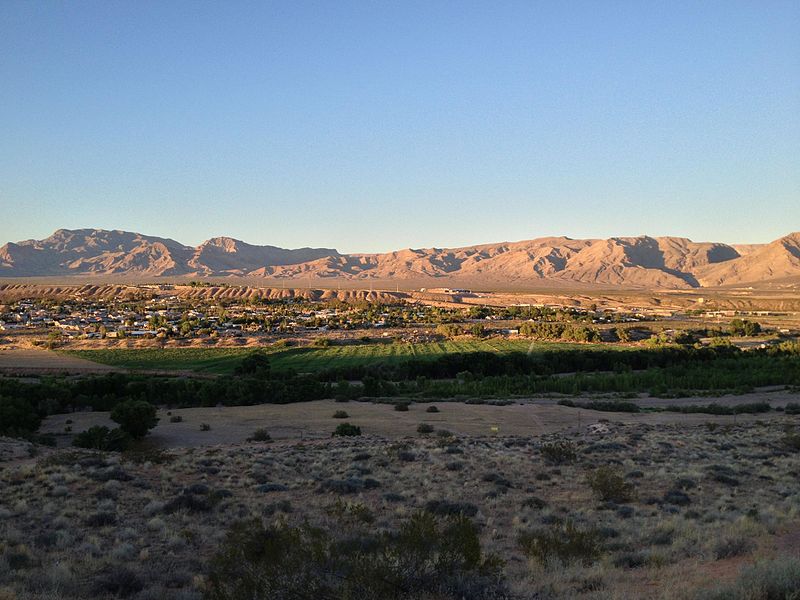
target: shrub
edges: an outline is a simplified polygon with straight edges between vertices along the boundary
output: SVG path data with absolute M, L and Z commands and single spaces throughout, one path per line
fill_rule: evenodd
M 213 600 L 324 598 L 331 600 L 370 598 L 396 600 L 429 597 L 445 600 L 467 597 L 477 600 L 503 597 L 505 589 L 501 574 L 501 562 L 493 556 L 483 557 L 476 527 L 468 518 L 461 516 L 440 520 L 428 513 L 417 512 L 401 525 L 397 532 L 375 533 L 364 523 L 355 523 L 356 531 L 343 540 L 321 527 L 280 525 L 266 527 L 258 520 L 237 524 L 230 531 L 225 542 L 210 563 L 208 597 Z
M 438 413 L 440 412 L 437 406 L 433 405 L 430 405 L 426 410 L 427 413 Z
M 703 590 L 697 594 L 697 599 L 712 600 L 797 600 L 800 587 L 800 560 L 792 557 L 783 557 L 769 560 L 744 567 L 736 581 L 719 587 L 712 591 Z
M 782 439 L 783 445 L 790 450 L 795 451 L 800 451 L 800 434 L 795 434 L 787 433 Z
M 127 400 L 117 404 L 112 410 L 110 415 L 112 420 L 119 424 L 121 429 L 133 438 L 138 439 L 145 437 L 150 429 L 154 428 L 159 420 L 156 415 L 156 407 L 148 402 L 140 400 Z
M 599 533 L 594 529 L 579 530 L 570 520 L 565 523 L 556 525 L 546 529 L 522 533 L 518 538 L 518 543 L 526 556 L 536 560 L 543 564 L 552 559 L 557 559 L 565 563 L 574 562 L 589 564 L 599 557 L 601 550 Z
M 568 440 L 561 440 L 543 443 L 540 448 L 540 451 L 545 460 L 554 464 L 564 464 L 574 462 L 577 457 L 577 451 L 574 443 Z
M 787 415 L 800 415 L 800 403 L 787 403 L 784 408 L 784 413 Z
M 719 560 L 740 556 L 749 553 L 755 546 L 753 540 L 748 537 L 741 535 L 734 535 L 718 540 L 714 546 L 714 557 Z
M 590 487 L 600 500 L 621 503 L 629 502 L 633 500 L 635 496 L 634 486 L 630 483 L 626 481 L 622 474 L 616 469 L 608 466 L 602 466 L 587 474 L 587 481 Z
M 201 431 L 210 431 L 211 427 L 210 424 L 205 423 L 201 423 L 200 428 Z
M 103 596 L 112 595 L 115 597 L 129 597 L 143 590 L 145 583 L 141 576 L 127 567 L 115 565 L 109 565 L 92 577 L 92 594 L 95 596 Z
M 174 415 L 170 417 L 170 423 L 179 423 L 183 421 L 183 417 L 179 415 Z
M 394 405 L 394 410 L 396 411 L 403 412 L 407 412 L 409 409 L 410 403 L 406 402 L 399 402 Z
M 76 435 L 71 444 L 76 447 L 106 451 L 122 451 L 128 448 L 131 442 L 130 436 L 120 428 L 116 428 L 112 430 L 104 426 L 93 426 L 86 430 Z
M 333 414 L 333 418 L 340 419 L 349 418 L 349 416 L 347 412 L 343 410 L 338 410 Z
M 248 442 L 268 442 L 272 441 L 271 436 L 265 428 L 259 428 L 252 433 L 247 439 Z
M 434 427 L 429 424 L 425 423 L 420 423 L 417 428 L 417 433 L 422 434 L 428 434 L 433 433 L 434 429 Z
M 349 423 L 342 423 L 337 426 L 332 435 L 332 436 L 341 436 L 345 437 L 350 436 L 361 436 L 361 430 L 359 426 L 356 426 Z

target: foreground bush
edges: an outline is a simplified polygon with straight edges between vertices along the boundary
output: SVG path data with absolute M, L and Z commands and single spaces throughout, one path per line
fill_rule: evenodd
M 241 523 L 232 528 L 220 550 L 210 562 L 208 600 L 278 600 L 323 598 L 327 600 L 353 600 L 370 598 L 392 600 L 409 600 L 423 597 L 441 600 L 468 598 L 476 600 L 504 598 L 505 594 L 500 561 L 493 556 L 483 557 L 476 528 L 469 518 L 462 516 L 439 519 L 426 512 L 417 512 L 394 533 L 375 533 L 366 526 L 350 533 L 347 538 L 337 538 L 329 531 L 306 524 L 298 526 L 283 525 L 264 527 L 260 520 Z
M 800 600 L 800 559 L 785 557 L 777 559 L 761 562 L 744 568 L 737 580 L 732 583 L 719 587 L 712 592 L 705 590 L 698 595 L 697 599 L 713 600 Z

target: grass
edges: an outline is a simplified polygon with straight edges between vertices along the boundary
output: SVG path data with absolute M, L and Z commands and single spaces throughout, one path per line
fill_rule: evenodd
M 213 374 L 232 374 L 243 358 L 253 350 L 241 348 L 137 348 L 132 349 L 70 350 L 65 350 L 60 352 L 99 363 L 136 370 L 190 371 Z
M 415 344 L 407 343 L 372 344 L 319 347 L 283 348 L 276 349 L 268 347 L 262 349 L 270 355 L 270 367 L 275 370 L 294 370 L 298 372 L 318 372 L 326 369 L 364 365 L 381 362 L 394 363 L 412 359 L 432 359 L 450 353 L 493 352 L 499 353 L 524 352 L 542 352 L 578 348 L 583 349 L 616 348 L 607 344 L 577 344 L 554 342 L 532 342 L 525 340 L 488 339 L 484 340 L 453 340 Z M 253 348 L 142 348 L 138 349 L 69 350 L 62 351 L 67 354 L 99 363 L 136 370 L 190 371 L 211 374 L 231 374 L 244 357 L 252 352 Z

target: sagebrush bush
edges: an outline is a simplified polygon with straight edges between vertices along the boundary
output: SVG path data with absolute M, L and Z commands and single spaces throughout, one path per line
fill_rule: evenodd
M 587 479 L 588 485 L 600 500 L 621 503 L 631 502 L 635 497 L 635 488 L 631 483 L 627 482 L 619 470 L 609 466 L 601 466 L 588 474 Z
M 433 433 L 434 429 L 435 428 L 431 425 L 426 423 L 420 423 L 417 427 L 417 433 L 422 434 L 428 434 Z
M 340 419 L 349 418 L 349 414 L 346 411 L 342 410 L 338 410 L 334 412 L 333 417 L 333 418 Z

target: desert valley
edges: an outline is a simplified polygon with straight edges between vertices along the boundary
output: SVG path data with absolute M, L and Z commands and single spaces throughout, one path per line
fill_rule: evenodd
M 422 2 L 4 0 L 0 10 L 0 600 L 800 600 L 800 2 L 793 0 L 673 2 L 607 0 Z
M 800 239 L 796 232 L 764 246 L 728 246 L 673 238 L 547 239 L 446 250 L 409 250 L 381 255 L 343 255 L 328 249 L 285 250 L 218 237 L 193 249 L 168 240 L 115 231 L 60 230 L 45 240 L 6 244 L 0 252 L 0 406 L 3 418 L 0 582 L 8 598 L 671 598 L 784 598 L 751 592 L 794 583 L 800 531 L 800 428 Z

